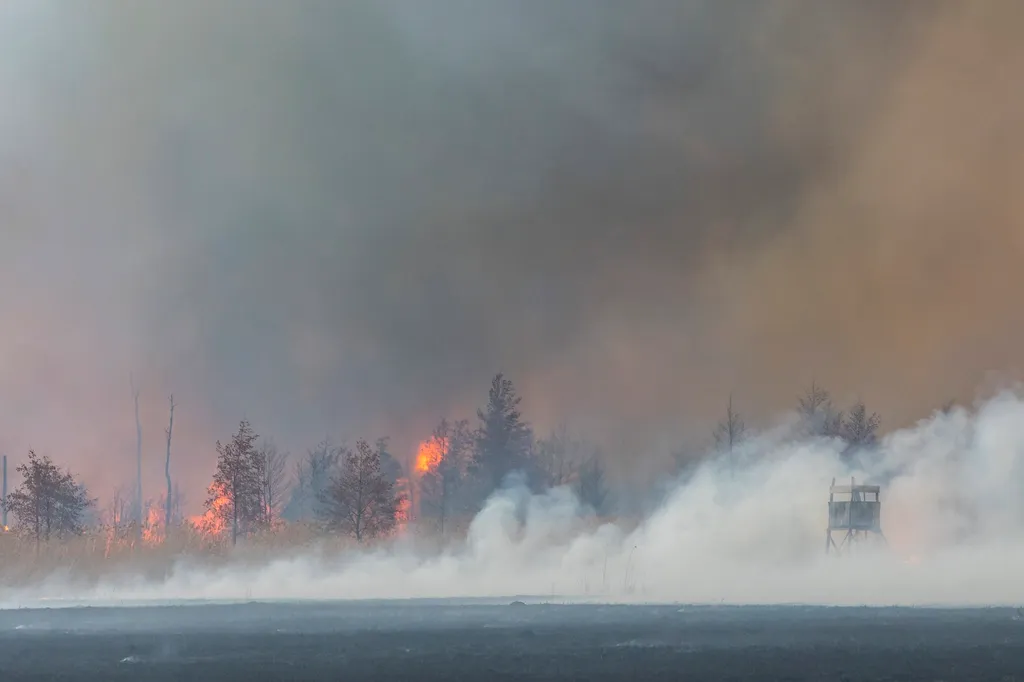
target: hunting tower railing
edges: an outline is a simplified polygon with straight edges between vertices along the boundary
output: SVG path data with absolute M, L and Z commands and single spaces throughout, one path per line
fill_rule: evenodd
M 886 542 L 880 523 L 880 485 L 858 485 L 852 477 L 849 485 L 836 485 L 834 478 L 831 485 L 828 506 L 828 523 L 825 549 L 827 554 L 833 551 L 840 553 L 855 543 L 872 538 Z M 834 535 L 838 532 L 845 533 L 837 545 Z

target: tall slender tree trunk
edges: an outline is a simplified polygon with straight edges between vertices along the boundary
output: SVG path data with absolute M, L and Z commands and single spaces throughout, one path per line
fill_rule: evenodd
M 166 488 L 164 536 L 165 540 L 169 537 L 172 519 L 172 481 L 170 471 L 171 450 L 172 436 L 174 420 L 174 411 L 175 405 L 172 393 L 169 400 L 170 410 L 169 425 L 166 433 L 167 437 L 166 446 L 165 469 Z
M 7 487 L 8 482 L 7 475 L 7 455 L 2 455 L 2 487 L 0 487 L 0 511 L 2 514 L 2 519 L 0 519 L 0 524 L 5 532 L 7 530 L 8 522 L 7 497 L 8 492 Z
M 141 539 L 143 518 L 142 499 L 142 476 L 141 472 L 142 454 L 142 434 L 141 423 L 139 413 L 139 392 L 135 386 L 133 376 L 134 375 L 130 375 L 130 383 L 133 395 L 137 436 L 137 468 L 136 491 L 134 503 L 134 514 L 136 526 L 135 533 L 137 541 Z

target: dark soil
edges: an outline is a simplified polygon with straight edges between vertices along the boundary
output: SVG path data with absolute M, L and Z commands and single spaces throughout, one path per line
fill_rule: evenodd
M 0 680 L 414 680 L 804 680 L 997 681 L 1024 680 L 1024 621 L 1016 620 L 1015 609 L 852 609 L 848 608 L 510 605 L 437 602 L 375 602 L 296 604 L 189 605 L 121 608 L 26 609 L 0 611 Z

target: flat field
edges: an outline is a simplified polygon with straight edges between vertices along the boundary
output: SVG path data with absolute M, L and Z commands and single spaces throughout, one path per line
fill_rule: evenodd
M 1013 609 L 954 609 L 779 607 L 719 607 L 511 604 L 512 598 L 498 602 L 412 601 L 309 603 L 186 604 L 124 607 L 26 608 L 0 610 L 0 679 L 21 680 L 409 680 L 806 680 L 996 681 L 1024 680 L 1024 623 Z

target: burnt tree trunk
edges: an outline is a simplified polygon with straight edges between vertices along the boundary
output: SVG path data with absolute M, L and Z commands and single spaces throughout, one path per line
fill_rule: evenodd
M 165 539 L 169 537 L 172 519 L 172 481 L 170 471 L 171 449 L 175 405 L 173 395 L 171 395 L 169 401 L 170 408 L 169 425 L 166 432 L 166 446 L 165 469 L 166 489 L 165 510 L 165 522 L 164 535 Z

